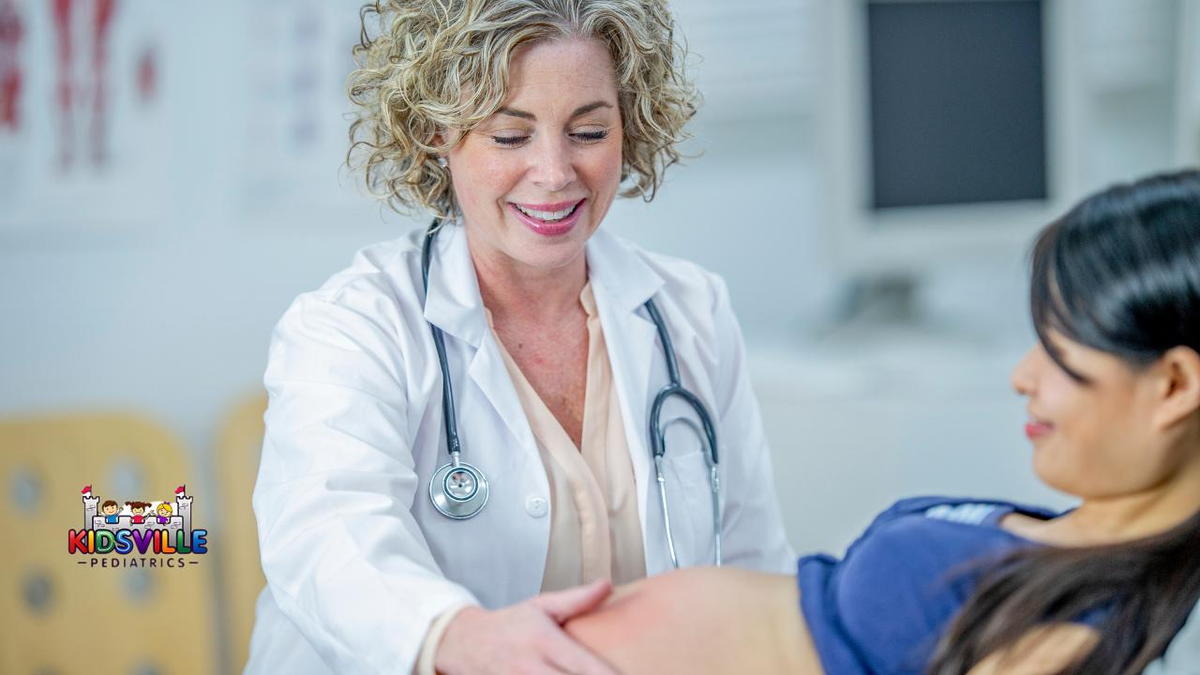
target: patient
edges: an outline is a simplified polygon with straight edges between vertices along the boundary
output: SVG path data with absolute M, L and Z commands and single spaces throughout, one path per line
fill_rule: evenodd
M 917 498 L 900 501 L 878 517 L 841 560 L 819 554 L 800 559 L 796 577 L 714 568 L 685 570 L 654 577 L 617 590 L 601 609 L 567 623 L 567 631 L 625 673 L 937 673 L 1045 673 L 1138 674 L 1164 651 L 1200 597 L 1200 174 L 1188 171 L 1115 187 L 1087 199 L 1040 234 L 1033 249 L 1030 310 L 1039 339 L 1013 371 L 1012 386 L 1029 401 L 1026 434 L 1033 444 L 1033 469 L 1047 485 L 1080 498 L 1080 505 L 1064 514 L 994 499 Z

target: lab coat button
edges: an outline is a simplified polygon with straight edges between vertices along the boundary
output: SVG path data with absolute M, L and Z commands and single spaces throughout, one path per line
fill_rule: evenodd
M 528 496 L 525 502 L 525 508 L 527 512 L 531 517 L 538 518 L 545 516 L 548 510 L 547 500 L 539 496 Z

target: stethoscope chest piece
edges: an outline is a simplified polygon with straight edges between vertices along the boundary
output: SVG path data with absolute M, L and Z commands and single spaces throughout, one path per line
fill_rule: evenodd
M 458 464 L 448 463 L 440 467 L 431 478 L 429 485 L 429 495 L 432 503 L 439 512 L 448 518 L 462 520 L 475 516 L 487 503 L 489 495 L 489 484 L 481 471 L 470 464 L 459 462 Z

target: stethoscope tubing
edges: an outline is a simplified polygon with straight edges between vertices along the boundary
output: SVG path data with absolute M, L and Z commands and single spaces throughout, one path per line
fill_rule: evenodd
M 693 393 L 682 386 L 674 347 L 662 316 L 652 297 L 643 304 L 655 326 L 660 340 L 668 374 L 668 383 L 654 396 L 648 420 L 648 428 L 669 554 L 673 567 L 679 567 L 669 513 L 666 481 L 663 469 L 665 454 L 665 428 L 661 426 L 661 414 L 666 401 L 675 396 L 681 398 L 700 420 L 701 428 L 687 418 L 679 418 L 669 423 L 683 422 L 699 433 L 706 445 L 705 457 L 709 467 L 709 480 L 712 499 L 715 564 L 720 567 L 722 561 L 721 544 L 719 460 L 715 426 L 702 401 Z M 463 520 L 474 516 L 486 503 L 486 479 L 480 470 L 461 461 L 462 448 L 458 433 L 455 403 L 442 329 L 430 323 L 442 379 L 443 416 L 450 463 L 437 471 L 438 476 L 452 468 L 462 467 L 472 473 L 485 488 L 481 503 L 465 515 L 448 511 L 445 507 L 446 495 L 439 494 L 432 479 L 430 483 L 430 497 L 438 511 L 452 519 Z M 422 275 L 423 289 L 427 298 L 433 241 L 441 225 L 440 219 L 435 218 L 425 233 L 422 248 Z
M 450 378 L 443 333 L 439 327 L 430 322 L 430 328 L 437 353 L 442 381 L 443 415 L 446 432 L 448 450 L 454 467 L 460 463 L 461 445 L 457 429 L 456 410 L 453 391 Z M 428 297 L 428 278 L 432 252 L 432 241 L 441 226 L 440 219 L 435 218 L 425 234 L 422 250 L 422 277 L 424 294 Z

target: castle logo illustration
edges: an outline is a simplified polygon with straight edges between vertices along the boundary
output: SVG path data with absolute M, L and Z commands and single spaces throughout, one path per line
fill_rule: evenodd
M 192 528 L 192 496 L 186 495 L 186 485 L 176 487 L 173 500 L 152 501 L 137 499 L 121 503 L 114 499 L 105 499 L 93 494 L 91 484 L 81 489 L 84 528 L 68 530 L 67 548 L 68 554 L 89 556 L 77 564 L 109 568 L 132 567 L 164 567 L 181 568 L 188 564 L 197 565 L 197 559 L 182 557 L 207 554 L 207 530 Z

